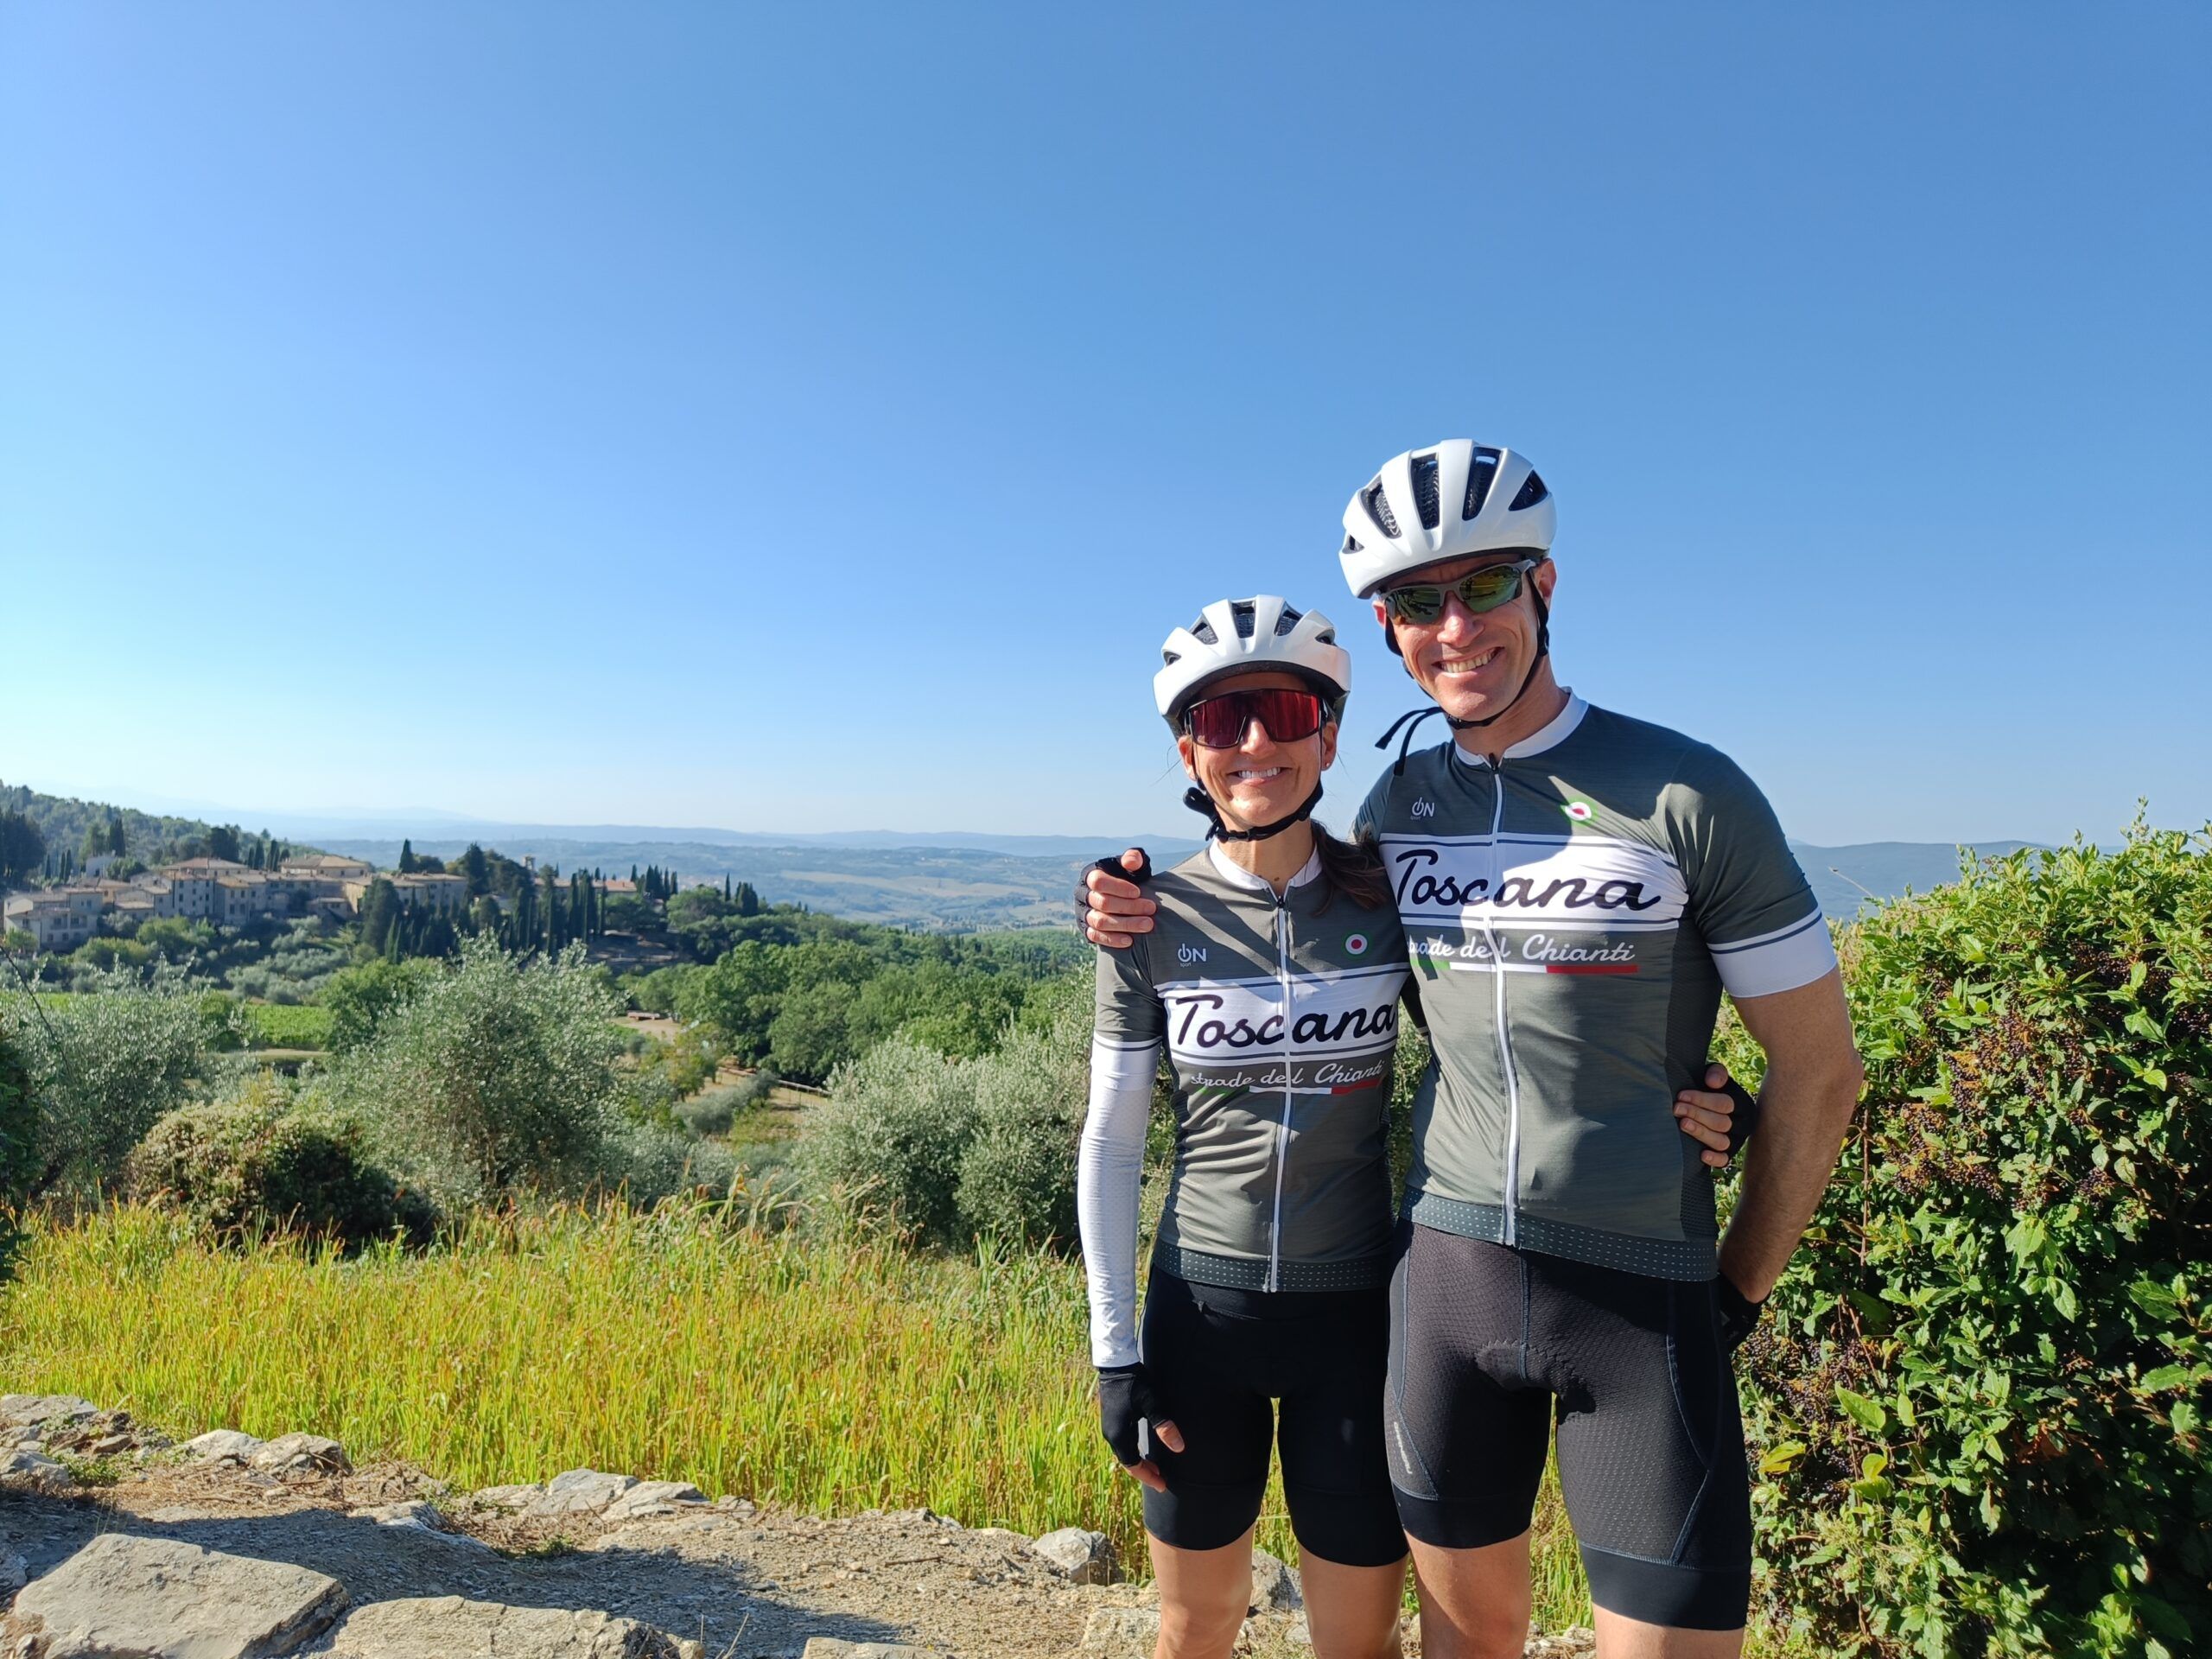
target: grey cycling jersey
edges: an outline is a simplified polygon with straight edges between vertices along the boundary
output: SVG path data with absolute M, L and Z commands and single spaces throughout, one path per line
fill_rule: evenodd
M 1402 931 L 1389 909 L 1365 910 L 1329 887 L 1314 860 L 1281 898 L 1211 845 L 1151 884 L 1159 908 L 1154 930 L 1128 950 L 1099 952 L 1096 1043 L 1106 1050 L 1143 1050 L 1164 1044 L 1175 1078 L 1176 1143 L 1172 1181 L 1156 1242 L 1155 1265 L 1193 1282 L 1262 1290 L 1346 1290 L 1388 1281 L 1392 1223 L 1384 1132 L 1400 996 L 1409 976 Z
M 1717 1230 L 1710 1177 L 1671 1114 L 1677 1090 L 1699 1085 L 1723 988 L 1741 998 L 1811 983 L 1834 968 L 1834 951 L 1816 902 L 1764 796 L 1735 765 L 1707 745 L 1570 698 L 1560 715 L 1491 765 L 1451 743 L 1414 755 L 1377 783 L 1360 811 L 1360 831 L 1380 841 L 1437 1058 L 1417 1095 L 1408 1201 L 1414 1221 L 1438 1230 L 1658 1277 L 1696 1281 L 1715 1273 Z

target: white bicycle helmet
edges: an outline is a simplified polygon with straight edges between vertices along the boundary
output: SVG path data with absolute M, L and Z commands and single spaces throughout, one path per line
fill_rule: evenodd
M 1509 449 L 1478 445 L 1471 440 L 1454 439 L 1395 456 L 1353 496 L 1342 518 L 1346 537 L 1338 554 L 1352 594 L 1365 599 L 1393 579 L 1428 565 L 1474 554 L 1498 551 L 1549 552 L 1555 531 L 1555 510 L 1548 490 L 1526 458 Z
M 1227 674 L 1269 668 L 1288 671 L 1311 681 L 1327 705 L 1331 720 L 1338 718 L 1350 688 L 1351 655 L 1337 643 L 1335 626 L 1319 612 L 1300 613 L 1280 596 L 1263 594 L 1211 603 L 1191 626 L 1175 629 L 1161 646 L 1163 666 L 1154 677 L 1157 710 L 1173 728 L 1202 686 Z

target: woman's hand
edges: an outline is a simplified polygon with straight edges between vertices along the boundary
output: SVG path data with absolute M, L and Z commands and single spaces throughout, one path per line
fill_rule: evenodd
M 1098 1387 L 1102 1433 L 1115 1457 L 1141 1484 L 1164 1493 L 1167 1486 L 1155 1464 L 1142 1455 L 1139 1433 L 1140 1421 L 1147 1424 L 1152 1440 L 1179 1454 L 1185 1448 L 1183 1438 L 1173 1421 L 1167 1418 L 1143 1366 L 1099 1368 Z
M 1681 1130 L 1706 1148 L 1700 1155 L 1707 1166 L 1724 1167 L 1730 1162 L 1733 1148 L 1747 1140 L 1758 1123 L 1757 1099 L 1731 1077 L 1724 1065 L 1709 1062 L 1704 1075 L 1707 1090 L 1684 1090 L 1676 1096 L 1673 1109 Z

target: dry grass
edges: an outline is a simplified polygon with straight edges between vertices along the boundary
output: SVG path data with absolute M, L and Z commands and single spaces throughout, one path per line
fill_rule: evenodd
M 1052 1256 L 988 1251 L 956 1259 L 728 1227 L 706 1211 L 554 1212 L 479 1218 L 459 1240 L 425 1255 L 374 1251 L 352 1262 L 281 1240 L 220 1249 L 160 1212 L 124 1205 L 65 1226 L 40 1226 L 0 1308 L 0 1359 L 13 1389 L 74 1392 L 178 1432 L 231 1426 L 264 1436 L 303 1428 L 338 1437 L 356 1459 L 402 1458 L 466 1487 L 543 1478 L 577 1465 L 695 1482 L 712 1497 L 732 1492 L 822 1513 L 925 1504 L 967 1522 L 1036 1532 L 1076 1523 L 1109 1531 L 1130 1561 L 1143 1560 L 1135 1485 L 1113 1467 L 1096 1436 L 1080 1267 Z M 1537 1528 L 1537 1607 L 1547 1629 L 1587 1618 L 1586 1593 L 1554 1489 L 1548 1483 Z M 1288 1556 L 1293 1548 L 1275 1491 L 1261 1542 Z

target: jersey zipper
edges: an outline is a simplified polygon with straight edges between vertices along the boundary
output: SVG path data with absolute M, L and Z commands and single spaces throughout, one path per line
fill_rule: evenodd
M 1276 1168 L 1271 1228 L 1269 1264 L 1264 1289 L 1271 1293 L 1279 1290 L 1283 1196 L 1292 1116 L 1292 1033 L 1294 1015 L 1290 952 L 1290 916 L 1286 893 L 1276 897 L 1276 930 L 1279 980 L 1282 995 L 1284 1041 L 1282 1060 L 1284 1073 L 1282 1114 L 1276 1133 Z
M 1517 1246 L 1517 1194 L 1521 1130 L 1516 1072 L 1511 1052 L 1506 994 L 1506 969 L 1495 924 L 1494 911 L 1485 906 L 1484 929 L 1491 955 L 1496 1033 L 1507 1097 L 1509 1121 L 1502 1196 L 1503 1211 L 1503 1243 L 1509 1248 Z M 1499 838 L 1502 829 L 1503 787 L 1502 767 L 1491 768 L 1494 791 L 1490 893 L 1498 890 L 1503 859 Z

